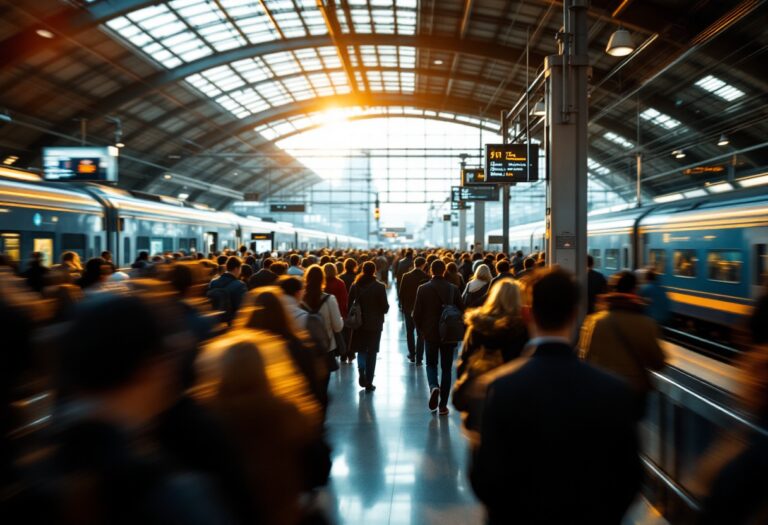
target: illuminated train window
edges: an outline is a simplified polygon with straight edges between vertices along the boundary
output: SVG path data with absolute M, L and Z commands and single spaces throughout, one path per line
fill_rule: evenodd
M 695 250 L 675 250 L 673 256 L 673 274 L 677 276 L 691 278 L 696 277 L 696 267 L 698 262 L 698 258 Z
M 619 267 L 619 249 L 605 249 L 605 269 L 610 270 L 617 270 Z
M 666 251 L 662 249 L 650 249 L 649 252 L 648 260 L 647 264 L 658 274 L 662 274 L 666 273 Z
M 601 250 L 599 249 L 591 249 L 589 252 L 593 259 L 595 269 L 598 269 L 602 267 Z
M 755 247 L 755 261 L 754 284 L 758 286 L 765 285 L 768 280 L 768 245 L 764 244 L 757 244 Z
M 741 252 L 736 250 L 712 250 L 708 252 L 707 260 L 708 274 L 708 280 L 732 283 L 736 283 L 740 282 L 742 262 Z

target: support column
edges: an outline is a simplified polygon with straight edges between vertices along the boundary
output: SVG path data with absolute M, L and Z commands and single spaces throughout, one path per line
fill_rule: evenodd
M 509 184 L 502 184 L 502 195 L 501 199 L 502 209 L 502 233 L 503 239 L 502 250 L 505 254 L 509 255 L 509 205 L 510 195 Z M 502 109 L 501 114 L 501 129 L 502 143 L 507 145 L 509 132 L 508 131 L 508 125 L 505 113 Z
M 586 287 L 587 223 L 587 114 L 588 107 L 587 90 L 588 57 L 587 52 L 587 0 L 566 0 L 563 4 L 564 28 L 566 34 L 562 35 L 561 54 L 547 57 L 545 64 L 547 115 L 546 151 L 547 165 L 547 265 L 556 264 L 574 273 L 582 285 Z
M 466 224 L 467 215 L 466 211 L 463 207 L 463 202 L 462 206 L 459 212 L 459 241 L 458 243 L 459 251 L 466 251 L 467 247 L 466 242 L 466 232 L 467 222 Z M 466 164 L 465 157 L 463 155 L 460 164 L 462 174 Z
M 474 211 L 474 243 L 475 247 L 479 246 L 484 248 L 485 244 L 485 201 L 473 201 Z

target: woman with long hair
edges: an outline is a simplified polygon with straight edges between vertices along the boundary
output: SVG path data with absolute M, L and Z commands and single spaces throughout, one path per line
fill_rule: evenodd
M 465 318 L 467 329 L 457 365 L 457 380 L 454 390 L 453 401 L 456 408 L 465 413 L 465 427 L 472 432 L 478 430 L 476 415 L 485 397 L 485 390 L 476 383 L 477 377 L 495 368 L 520 356 L 529 338 L 528 331 L 521 315 L 522 295 L 519 283 L 509 279 L 503 279 L 494 284 L 486 301 L 482 306 L 466 311 Z
M 318 356 L 314 353 L 309 340 L 301 329 L 287 312 L 282 290 L 277 287 L 260 287 L 251 292 L 247 307 L 243 309 L 235 326 L 240 327 L 266 331 L 282 338 L 285 342 L 289 353 L 298 370 L 305 376 L 310 390 L 324 407 L 327 405 L 327 393 L 321 386 L 327 379 L 328 373 L 324 355 Z
M 449 282 L 454 285 L 458 288 L 460 292 L 464 292 L 465 284 L 463 277 L 459 272 L 458 267 L 455 262 L 451 261 L 446 263 L 446 272 L 443 277 Z
M 325 352 L 331 370 L 337 368 L 334 351 L 337 347 L 335 333 L 341 332 L 344 326 L 343 319 L 335 296 L 324 292 L 325 284 L 325 276 L 321 267 L 315 264 L 308 267 L 304 275 L 304 293 L 301 307 L 307 312 L 306 327 L 309 334 L 318 349 Z M 313 319 L 319 320 L 316 324 Z
M 357 269 L 358 265 L 354 258 L 347 258 L 344 262 L 344 272 L 338 277 L 345 283 L 348 293 L 357 276 Z
M 486 264 L 480 264 L 476 269 L 473 278 L 467 284 L 462 299 L 466 308 L 474 308 L 482 305 L 486 299 L 491 284 L 492 276 L 490 269 Z
M 358 276 L 350 289 L 349 300 L 350 305 L 357 304 L 360 308 L 362 315 L 362 325 L 354 330 L 351 342 L 353 349 L 361 355 L 358 361 L 359 379 L 359 385 L 369 391 L 375 390 L 373 383 L 377 354 L 379 350 L 382 329 L 385 315 L 389 309 L 385 285 L 376 279 L 376 263 L 367 260 L 362 266 L 362 271 Z

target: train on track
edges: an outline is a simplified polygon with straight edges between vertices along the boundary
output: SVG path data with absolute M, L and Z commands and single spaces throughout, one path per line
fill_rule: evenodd
M 42 252 L 49 264 L 64 251 L 75 251 L 84 259 L 99 255 L 104 250 L 110 250 L 119 266 L 130 266 L 139 252 L 146 251 L 152 254 L 178 251 L 211 253 L 227 249 L 235 249 L 244 244 L 256 252 L 318 249 L 322 247 L 343 248 L 368 246 L 368 240 L 338 234 L 297 227 L 285 222 L 276 222 L 219 211 L 170 197 L 139 193 L 109 186 L 86 183 L 44 183 L 37 174 L 4 167 L 0 169 L 0 250 L 22 266 L 32 252 Z
M 595 260 L 595 269 L 608 276 L 624 269 L 654 268 L 671 299 L 673 312 L 679 319 L 689 321 L 700 334 L 727 340 L 730 328 L 741 325 L 750 314 L 756 299 L 766 292 L 766 279 L 768 275 L 768 189 L 764 187 L 739 190 L 727 193 L 647 206 L 618 212 L 590 216 L 588 222 L 588 252 Z M 510 231 L 510 247 L 530 254 L 545 247 L 545 221 L 514 226 Z

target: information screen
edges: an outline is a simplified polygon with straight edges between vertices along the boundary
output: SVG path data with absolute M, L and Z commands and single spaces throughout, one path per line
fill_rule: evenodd
M 498 186 L 488 185 L 475 185 L 473 186 L 452 186 L 451 198 L 452 202 L 471 201 L 494 201 L 499 199 Z
M 538 168 L 539 146 L 532 144 L 486 144 L 486 183 L 515 183 L 534 182 L 538 180 Z
M 275 212 L 305 213 L 306 209 L 306 204 L 270 204 L 270 211 L 274 213 Z
M 462 172 L 462 185 L 486 184 L 487 182 L 485 178 L 485 171 L 481 168 L 465 168 Z
M 118 175 L 117 160 L 119 150 L 115 147 L 48 147 L 43 149 L 44 180 L 53 181 L 80 181 L 117 182 Z

